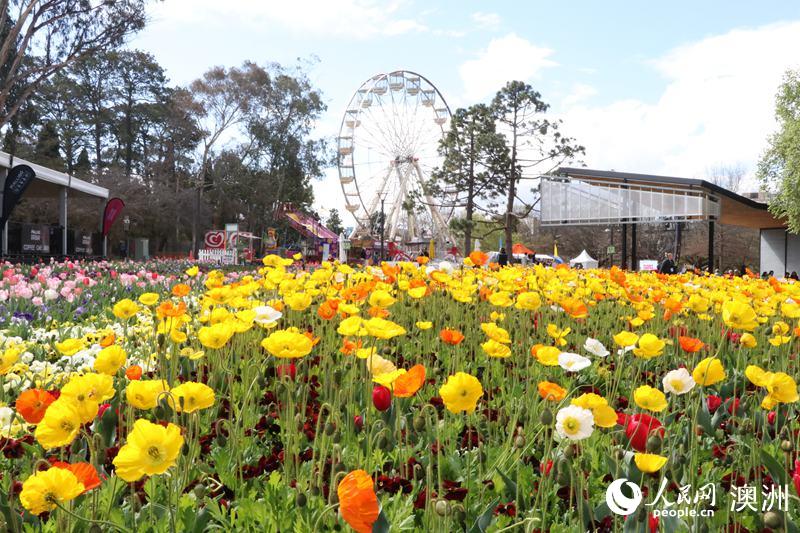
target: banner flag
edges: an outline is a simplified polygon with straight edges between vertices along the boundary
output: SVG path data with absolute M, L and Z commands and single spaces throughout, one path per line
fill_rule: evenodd
M 102 234 L 105 238 L 109 233 L 113 224 L 125 206 L 124 201 L 116 197 L 108 200 L 107 204 L 104 211 Z

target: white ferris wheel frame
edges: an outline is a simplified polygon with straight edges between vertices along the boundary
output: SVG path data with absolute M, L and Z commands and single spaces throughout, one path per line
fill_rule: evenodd
M 439 141 L 447 131 L 452 115 L 446 101 L 436 86 L 425 77 L 413 71 L 399 70 L 378 74 L 365 81 L 352 96 L 343 116 L 337 141 L 338 167 L 340 182 L 346 203 L 346 209 L 353 215 L 357 224 L 356 233 L 371 234 L 371 221 L 378 212 L 381 199 L 391 195 L 386 187 L 395 187 L 389 205 L 385 206 L 384 232 L 388 241 L 393 242 L 400 238 L 406 241 L 433 239 L 442 243 L 454 241 L 447 222 L 452 214 L 452 201 L 434 199 L 425 186 L 429 178 L 415 154 L 419 148 L 437 149 Z M 380 184 L 370 198 L 364 198 L 369 192 L 360 190 L 354 154 L 361 155 L 356 151 L 366 149 L 358 134 L 360 128 L 365 132 L 361 119 L 366 118 L 365 113 L 375 101 L 383 109 L 384 97 L 388 93 L 391 98 L 391 105 L 396 107 L 394 93 L 402 93 L 403 98 L 414 97 L 417 106 L 429 108 L 430 119 L 438 128 L 432 128 L 426 139 L 408 138 L 405 132 L 397 132 L 403 125 L 394 120 L 398 113 L 392 113 L 394 131 L 370 132 L 375 136 L 382 134 L 384 138 L 371 140 L 377 151 L 387 158 L 381 175 L 361 177 L 365 181 L 378 178 Z M 420 193 L 426 213 L 430 218 L 431 228 L 421 228 L 416 213 L 406 211 L 403 205 L 412 188 Z M 451 209 L 447 215 L 441 212 L 439 207 Z M 427 229 L 431 235 L 423 236 L 420 232 Z M 418 147 L 419 141 L 425 145 Z

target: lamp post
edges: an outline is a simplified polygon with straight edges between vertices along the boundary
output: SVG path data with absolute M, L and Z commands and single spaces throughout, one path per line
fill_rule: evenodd
M 130 218 L 126 215 L 123 220 L 123 229 L 125 234 L 124 251 L 124 257 L 126 260 L 129 255 L 129 234 L 131 222 Z
M 381 196 L 380 229 L 381 234 L 380 251 L 380 261 L 384 261 L 385 258 L 384 253 L 384 245 L 385 223 L 385 211 L 384 213 L 385 196 Z

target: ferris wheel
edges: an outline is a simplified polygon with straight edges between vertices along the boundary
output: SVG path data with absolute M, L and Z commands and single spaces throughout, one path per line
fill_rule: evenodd
M 402 70 L 375 75 L 361 85 L 351 98 L 343 117 L 338 138 L 338 170 L 347 210 L 352 213 L 357 223 L 356 234 L 378 235 L 382 212 L 385 238 L 390 242 L 413 243 L 433 239 L 441 243 L 453 240 L 448 225 L 454 206 L 453 190 L 434 195 L 427 186 L 433 169 L 440 165 L 442 159 L 438 152 L 439 142 L 449 127 L 451 115 L 448 105 L 439 91 L 428 79 L 414 72 Z

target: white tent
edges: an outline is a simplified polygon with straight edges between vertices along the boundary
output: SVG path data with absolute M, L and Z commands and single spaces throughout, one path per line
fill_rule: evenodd
M 573 266 L 579 264 L 585 269 L 590 269 L 598 267 L 598 261 L 590 256 L 585 249 L 578 256 L 574 258 L 569 261 L 570 265 Z

